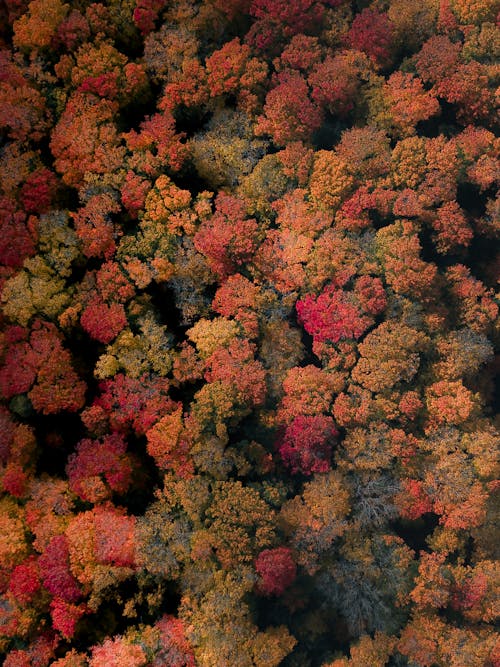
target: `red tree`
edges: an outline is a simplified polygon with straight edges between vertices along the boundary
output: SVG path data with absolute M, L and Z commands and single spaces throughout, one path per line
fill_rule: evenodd
M 33 218 L 27 220 L 25 213 L 18 209 L 15 203 L 12 199 L 5 197 L 0 197 L 0 262 L 3 266 L 16 268 L 21 267 L 24 259 L 34 254 L 35 250 L 36 234 L 36 228 L 31 224 Z
M 220 193 L 216 200 L 216 211 L 212 217 L 203 222 L 199 230 L 194 237 L 194 244 L 197 250 L 205 255 L 212 270 L 222 277 L 226 277 L 251 258 L 257 246 L 258 225 L 255 219 L 247 217 L 245 201 Z
M 322 122 L 322 115 L 320 109 L 309 97 L 309 90 L 306 80 L 298 73 L 289 73 L 283 72 L 278 77 L 278 83 L 267 95 L 264 107 L 264 115 L 259 117 L 256 129 L 257 134 L 269 134 L 276 145 L 283 146 L 290 142 L 297 141 L 307 141 L 311 139 L 312 133 L 320 127 Z
M 324 415 L 305 416 L 299 415 L 292 421 L 278 441 L 278 449 L 285 465 L 294 473 L 300 472 L 307 475 L 315 473 L 327 472 L 330 468 L 330 461 L 333 439 L 338 435 L 332 418 Z
M 71 364 L 71 355 L 62 345 L 61 336 L 53 324 L 36 320 L 30 334 L 25 331 L 23 338 L 10 345 L 0 372 L 0 391 L 7 400 L 15 395 L 27 392 L 36 410 L 46 414 L 56 413 L 63 410 L 75 411 L 83 407 L 86 384 L 78 378 Z M 10 330 L 20 330 L 20 326 Z
M 99 384 L 100 394 L 94 401 L 93 405 L 85 409 L 82 414 L 82 419 L 91 432 L 98 434 L 106 431 L 108 427 L 113 431 L 125 433 L 130 429 L 134 430 L 138 435 L 144 435 L 163 415 L 172 411 L 178 405 L 168 397 L 169 383 L 168 379 L 152 376 L 144 376 L 136 379 L 120 373 L 109 380 L 104 381 Z
M 327 56 L 325 60 L 314 67 L 308 78 L 308 82 L 312 89 L 311 96 L 314 102 L 322 108 L 326 109 L 331 113 L 342 117 L 347 115 L 353 107 L 358 95 L 360 68 L 363 64 L 361 54 L 351 51 L 345 51 L 332 56 Z
M 114 224 L 110 216 L 120 211 L 120 207 L 112 195 L 106 193 L 94 195 L 88 199 L 85 205 L 72 215 L 76 232 L 82 243 L 83 253 L 88 257 L 110 257 L 114 254 L 116 247 L 115 241 L 118 235 Z
M 124 494 L 130 485 L 132 472 L 132 461 L 126 452 L 127 448 L 126 442 L 121 434 L 115 433 L 100 440 L 84 439 L 78 443 L 76 452 L 70 455 L 66 469 L 71 489 L 83 500 L 95 503 L 109 498 L 112 492 Z
M 45 588 L 54 596 L 71 603 L 77 602 L 81 596 L 81 590 L 76 580 L 70 571 L 68 542 L 64 535 L 57 535 L 50 542 L 39 558 L 38 563 L 41 579 Z
M 296 576 L 296 567 L 290 548 L 282 546 L 276 548 L 264 550 L 260 552 L 255 561 L 255 568 L 258 575 L 259 579 L 256 585 L 256 591 L 260 594 L 266 596 L 280 596 L 293 582 Z
M 40 573 L 39 566 L 35 556 L 31 556 L 22 563 L 16 566 L 12 571 L 9 584 L 9 590 L 20 604 L 26 605 L 31 602 L 41 588 Z
M 26 212 L 31 213 L 44 213 L 49 209 L 55 197 L 57 191 L 58 181 L 54 173 L 46 167 L 40 167 L 30 174 L 24 183 L 21 190 L 21 201 Z
M 124 308 L 122 304 L 116 303 L 107 304 L 98 297 L 94 297 L 87 305 L 82 313 L 80 321 L 83 328 L 93 339 L 106 344 L 111 342 L 127 325 L 127 320 Z
M 345 41 L 350 47 L 364 52 L 379 65 L 383 66 L 388 64 L 390 58 L 391 44 L 393 36 L 390 22 L 387 14 L 366 8 L 356 15 L 349 31 L 346 36 Z
M 186 637 L 186 630 L 185 625 L 182 620 L 172 616 L 165 616 L 153 626 L 160 631 L 159 648 L 152 663 L 152 667 L 163 667 L 168 664 L 171 667 L 196 667 L 195 659 L 192 647 Z
M 250 13 L 258 19 L 275 23 L 278 28 L 282 30 L 284 34 L 288 36 L 310 30 L 317 30 L 321 23 L 326 7 L 329 6 L 334 7 L 341 4 L 345 0 L 326 0 L 322 2 L 315 0 L 253 0 L 250 9 Z
M 343 339 L 358 339 L 372 323 L 372 319 L 363 313 L 358 302 L 348 293 L 329 284 L 319 296 L 308 295 L 297 302 L 296 307 L 299 321 L 307 331 L 318 343 L 328 341 L 335 343 Z

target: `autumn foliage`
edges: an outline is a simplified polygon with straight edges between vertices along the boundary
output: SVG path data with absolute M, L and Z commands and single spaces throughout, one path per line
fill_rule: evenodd
M 6 0 L 0 4 L 0 664 L 11 667 L 500 667 L 498 624 L 499 358 L 499 181 L 498 96 L 500 44 L 499 0 L 78 0 Z

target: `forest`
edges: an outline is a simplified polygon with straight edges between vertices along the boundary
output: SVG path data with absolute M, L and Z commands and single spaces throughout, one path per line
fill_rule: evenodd
M 500 667 L 499 596 L 500 215 L 499 182 L 500 0 L 1 0 L 0 23 L 0 663 L 10 667 Z

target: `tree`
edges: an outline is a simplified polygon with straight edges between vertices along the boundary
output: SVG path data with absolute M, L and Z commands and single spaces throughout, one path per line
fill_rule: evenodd
M 342 477 L 337 471 L 331 470 L 325 474 L 316 475 L 304 485 L 303 492 L 285 503 L 281 509 L 280 518 L 286 534 L 290 536 L 291 544 L 296 554 L 297 564 L 303 566 L 308 573 L 312 575 L 317 571 L 322 554 L 331 550 L 335 540 L 343 534 L 347 527 L 346 518 L 350 511 L 349 494 L 343 483 Z
M 190 561 L 192 550 L 191 546 L 192 528 L 191 523 L 188 519 L 185 512 L 180 512 L 163 497 L 150 504 L 144 515 L 138 518 L 136 529 L 137 559 L 139 567 L 158 578 L 173 579 L 178 577 L 183 566 Z M 177 480 L 193 480 L 193 475 L 179 475 L 174 471 Z
M 333 151 L 327 151 L 324 150 L 316 152 L 313 165 L 313 169 L 310 180 L 310 190 L 313 201 L 319 209 L 325 208 L 328 212 L 335 211 L 350 192 L 353 185 L 353 179 L 348 164 Z
M 94 587 L 95 605 L 103 588 L 112 583 L 126 579 L 132 572 L 136 564 L 135 547 L 135 517 L 127 515 L 123 509 L 109 504 L 97 505 L 93 510 L 80 513 L 71 519 L 66 530 L 66 536 L 70 568 L 72 574 L 79 583 L 87 589 Z
M 99 431 L 107 429 L 108 424 L 112 431 L 126 433 L 131 429 L 140 435 L 145 434 L 161 417 L 164 412 L 170 412 L 175 403 L 168 397 L 169 382 L 165 379 L 154 375 L 145 375 L 136 379 L 118 372 L 112 379 L 102 381 L 99 386 L 100 394 L 94 401 L 92 405 L 84 410 L 82 414 L 82 419 L 91 432 L 99 433 Z
M 35 550 L 41 553 L 46 549 L 54 538 L 63 534 L 69 520 L 73 514 L 74 495 L 70 492 L 68 483 L 61 479 L 46 477 L 42 479 L 35 479 L 30 486 L 30 493 L 26 505 L 26 523 L 34 537 L 32 543 Z
M 72 215 L 77 235 L 82 243 L 82 251 L 88 257 L 105 257 L 110 260 L 116 249 L 115 241 L 118 236 L 118 231 L 110 216 L 119 212 L 120 208 L 114 196 L 108 193 L 92 195 L 77 212 Z
M 296 70 L 306 73 L 321 59 L 322 50 L 317 37 L 308 36 L 301 33 L 293 36 L 289 43 L 285 47 L 278 58 L 272 62 L 277 71 Z
M 490 632 L 479 629 L 470 629 L 454 628 L 436 615 L 423 612 L 415 615 L 403 631 L 397 648 L 400 652 L 423 667 L 430 667 L 433 663 L 442 666 L 448 664 L 452 667 L 457 667 L 461 664 L 467 667 L 471 667 L 475 664 L 486 664 L 491 658 L 495 661 L 495 639 Z
M 457 137 L 457 143 L 459 150 L 458 154 L 462 156 L 463 166 L 466 170 L 467 178 L 470 182 L 478 185 L 482 191 L 487 189 L 493 182 L 492 179 L 497 161 L 494 154 L 494 135 L 483 128 L 476 128 L 470 125 Z
M 390 151 L 389 140 L 385 132 L 372 126 L 362 127 L 354 127 L 343 132 L 340 141 L 336 147 L 336 153 L 348 164 L 353 171 L 354 175 L 362 180 L 384 176 L 388 172 L 390 165 Z
M 386 473 L 379 474 L 367 471 L 360 471 L 350 478 L 352 489 L 352 515 L 355 521 L 359 521 L 362 527 L 379 529 L 398 516 L 399 510 L 396 502 L 397 494 L 400 489 L 399 483 Z
M 232 482 L 215 482 L 212 501 L 206 515 L 208 519 L 208 538 L 223 569 L 230 570 L 238 564 L 241 566 L 252 561 L 261 550 L 272 545 L 275 539 L 274 512 L 269 505 L 260 495 L 256 489 L 243 486 L 240 481 Z
M 160 110 L 172 114 L 179 107 L 184 106 L 188 108 L 198 109 L 202 109 L 208 104 L 209 98 L 206 70 L 196 56 L 191 58 L 188 52 L 185 58 L 182 59 L 181 72 L 173 81 L 167 83 L 164 90 L 164 95 L 160 100 L 158 106 Z
M 263 324 L 262 342 L 260 348 L 260 356 L 266 369 L 273 369 L 273 373 L 267 372 L 266 376 L 268 391 L 271 398 L 281 398 L 283 391 L 282 382 L 288 371 L 302 360 L 304 355 L 304 347 L 302 343 L 300 331 L 296 328 L 278 318 L 274 318 Z
M 483 285 L 481 281 L 474 277 L 466 266 L 458 264 L 450 267 L 447 272 L 448 285 L 452 296 L 455 300 L 458 316 L 460 323 L 469 326 L 474 332 L 482 332 L 487 331 L 498 314 L 498 307 L 492 298 L 492 292 Z
M 130 168 L 151 178 L 157 178 L 166 169 L 171 172 L 176 172 L 181 169 L 188 155 L 188 149 L 183 142 L 184 137 L 183 133 L 176 133 L 175 126 L 175 119 L 168 110 L 163 113 L 156 113 L 141 122 L 139 132 L 133 130 L 123 135 L 130 155 L 128 162 Z
M 318 297 L 308 295 L 297 302 L 296 307 L 299 320 L 309 334 L 313 336 L 315 341 L 320 343 L 328 340 L 335 343 L 343 339 L 358 339 L 374 321 L 364 314 L 360 307 L 348 292 L 337 289 L 332 285 L 328 285 Z
M 68 15 L 58 26 L 56 33 L 56 37 L 55 41 L 58 46 L 61 44 L 68 50 L 72 50 L 85 41 L 90 37 L 90 27 L 87 19 L 77 8 L 69 11 Z
M 86 667 L 88 664 L 86 657 L 82 654 L 78 653 L 74 650 L 68 652 L 64 657 L 54 661 L 55 662 L 51 663 L 57 667 Z
M 284 378 L 282 383 L 284 394 L 277 413 L 277 419 L 282 423 L 287 423 L 300 415 L 314 416 L 323 413 L 328 414 L 335 394 L 338 387 L 338 377 L 334 374 L 312 365 L 294 366 L 289 369 Z
M 252 589 L 253 578 L 250 568 L 239 568 L 239 574 L 220 571 L 215 573 L 211 587 L 205 590 L 198 596 L 186 594 L 181 603 L 180 612 L 189 630 L 189 637 L 193 645 L 196 662 L 202 667 L 215 667 L 219 665 L 228 665 L 235 662 L 243 667 L 277 667 L 292 650 L 296 642 L 284 626 L 271 627 L 261 632 L 253 623 L 243 596 Z
M 154 280 L 160 283 L 172 278 L 175 263 L 179 275 L 184 262 L 198 261 L 197 257 L 192 257 L 192 243 L 190 237 L 194 235 L 199 220 L 205 220 L 211 213 L 209 192 L 202 192 L 193 203 L 189 191 L 177 187 L 167 175 L 160 175 L 145 198 L 145 212 L 141 217 L 138 232 L 124 236 L 121 240 L 117 250 L 117 257 L 125 270 L 137 287 L 141 289 L 146 287 Z M 185 232 L 185 238 L 181 239 Z M 193 267 L 189 267 L 193 273 Z
M 64 534 L 54 536 L 38 559 L 38 565 L 41 579 L 45 588 L 57 599 L 70 603 L 74 603 L 79 601 L 82 595 L 81 589 L 77 581 L 71 572 L 70 567 L 68 542 Z
M 437 27 L 439 10 L 444 8 L 445 3 L 441 3 L 440 8 L 431 0 L 425 0 L 417 5 L 409 0 L 391 0 L 387 12 L 394 35 L 394 43 L 400 50 L 406 47 L 412 52 L 417 52 L 421 45 L 435 34 Z
M 79 379 L 71 364 L 71 354 L 62 346 L 61 337 L 54 325 L 36 319 L 30 332 L 26 331 L 9 349 L 0 372 L 0 389 L 4 397 L 8 399 L 19 394 L 27 393 L 35 409 L 45 414 L 57 413 L 62 410 L 76 411 L 83 406 L 86 387 L 85 383 Z M 23 374 L 18 373 L 18 363 L 22 363 L 25 370 Z
M 325 10 L 325 5 L 334 6 L 341 4 L 343 0 L 330 0 L 327 2 L 318 2 L 315 0 L 294 0 L 289 3 L 281 1 L 272 3 L 268 0 L 253 0 L 250 10 L 251 14 L 261 21 L 269 21 L 278 25 L 286 36 L 309 31 L 318 27 L 321 23 Z
M 381 258 L 385 271 L 385 279 L 395 292 L 423 302 L 431 300 L 436 295 L 436 285 L 437 267 L 433 263 L 424 261 L 420 256 L 422 247 L 417 232 L 416 225 L 408 220 L 400 220 L 378 231 L 376 244 L 382 249 Z
M 468 246 L 473 237 L 473 232 L 460 206 L 454 201 L 446 203 L 439 209 L 436 218 L 431 224 L 437 236 L 436 245 L 438 251 L 443 253 L 450 252 L 458 246 Z
M 224 317 L 218 317 L 212 320 L 204 318 L 200 319 L 197 323 L 186 332 L 187 336 L 196 346 L 197 351 L 200 357 L 204 360 L 209 359 L 217 350 L 226 349 L 231 342 L 236 338 L 239 332 L 239 326 L 235 321 Z
M 234 317 L 244 328 L 248 335 L 256 335 L 258 317 L 255 312 L 259 299 L 260 291 L 258 286 L 239 273 L 235 273 L 227 278 L 217 290 L 212 305 L 215 311 L 226 317 Z
M 36 256 L 23 261 L 23 269 L 6 281 L 2 295 L 4 313 L 12 320 L 24 326 L 28 325 L 36 315 L 53 319 L 60 315 L 68 304 L 69 296 L 65 291 L 65 281 L 37 254 Z
M 330 283 L 341 287 L 345 285 L 357 274 L 377 271 L 377 264 L 373 262 L 372 254 L 369 247 L 361 247 L 351 235 L 339 229 L 336 226 L 325 231 L 315 243 L 308 264 L 308 283 L 317 293 Z
M 147 451 L 155 460 L 159 468 L 163 470 L 172 470 L 180 477 L 190 476 L 194 470 L 192 461 L 189 455 L 190 445 L 190 438 L 183 427 L 182 408 L 179 408 L 169 415 L 164 416 L 146 433 L 147 441 Z
M 143 36 L 147 35 L 154 30 L 155 22 L 158 18 L 158 16 L 165 6 L 164 0 L 139 0 L 134 10 L 133 17 L 135 23 Z
M 491 343 L 484 334 L 477 333 L 466 327 L 451 332 L 439 341 L 438 348 L 441 359 L 436 365 L 436 372 L 442 379 L 449 380 L 471 377 L 477 372 L 482 365 L 493 359 L 493 351 Z
M 473 23 L 480 24 L 484 22 L 494 20 L 497 8 L 496 4 L 483 0 L 469 5 L 463 0 L 452 0 L 451 5 L 452 10 L 462 25 L 467 25 Z
M 26 607 L 33 603 L 38 596 L 41 589 L 40 575 L 36 557 L 32 556 L 13 568 L 11 573 L 8 590 L 18 604 Z
M 430 423 L 444 424 L 457 424 L 467 420 L 472 416 L 476 408 L 474 397 L 472 393 L 465 387 L 461 381 L 449 382 L 443 380 L 430 385 L 427 390 L 426 403 L 430 418 Z
M 144 41 L 144 62 L 153 81 L 163 80 L 167 83 L 182 79 L 184 62 L 196 59 L 199 46 L 199 38 L 184 25 L 162 24 L 158 30 L 149 32 Z
M 98 98 L 93 95 L 77 91 L 70 97 L 62 114 L 52 133 L 50 147 L 55 160 L 54 164 L 64 183 L 73 187 L 82 187 L 86 173 L 99 175 L 112 174 L 120 168 L 124 161 L 125 149 L 120 143 L 120 139 L 113 121 L 116 110 L 116 105 L 104 98 Z
M 421 80 L 416 76 L 398 71 L 391 75 L 373 101 L 372 116 L 374 123 L 397 137 L 405 137 L 415 135 L 417 123 L 428 119 L 440 113 L 440 105 L 435 95 L 425 90 Z M 379 104 L 383 107 L 379 112 L 377 108 Z
M 286 295 L 292 292 L 297 292 L 306 281 L 305 268 L 314 242 L 307 236 L 286 229 L 282 231 L 274 230 L 268 231 L 265 240 L 258 249 L 254 259 L 254 263 L 258 271 L 278 290 Z
M 49 664 L 54 657 L 57 646 L 59 642 L 57 637 L 50 631 L 46 631 L 36 638 L 31 641 L 28 640 L 24 642 L 26 647 L 23 651 L 14 649 L 9 652 L 4 663 L 9 667 L 34 667 L 40 665 L 44 667 Z
M 460 52 L 460 44 L 452 42 L 446 35 L 436 35 L 431 37 L 424 43 L 420 51 L 414 57 L 414 61 L 419 75 L 425 83 L 429 83 L 438 85 L 455 72 L 458 65 Z
M 112 344 L 108 345 L 105 352 L 98 360 L 95 367 L 95 376 L 101 379 L 112 377 L 120 370 L 126 372 L 127 376 L 135 379 L 151 373 L 164 377 L 170 372 L 172 366 L 171 335 L 167 333 L 166 327 L 157 323 L 150 312 L 137 319 L 138 334 L 134 334 L 130 328 L 122 328 L 128 321 L 118 318 L 113 321 L 105 320 L 99 322 L 97 331 L 93 332 L 95 336 L 106 334 L 107 339 L 120 325 L 122 329 Z M 104 312 L 124 314 L 122 304 L 111 304 L 110 308 L 105 307 Z
M 260 552 L 255 561 L 255 568 L 259 578 L 256 587 L 257 592 L 266 596 L 281 595 L 294 581 L 296 574 L 296 568 L 290 548 L 282 546 L 271 549 L 267 549 Z
M 215 189 L 224 186 L 232 188 L 241 183 L 246 175 L 250 174 L 264 153 L 267 143 L 264 139 L 255 137 L 250 117 L 242 111 L 234 111 L 224 108 L 215 111 L 205 130 L 196 134 L 191 141 L 189 145 L 195 167 L 199 176 L 211 187 Z
M 16 209 L 15 203 L 7 197 L 2 197 L 0 201 L 0 230 L 2 234 L 0 244 L 0 252 L 2 260 L 2 265 L 6 267 L 18 268 L 22 266 L 24 259 L 34 254 L 35 250 L 35 230 L 31 228 L 25 214 L 21 211 Z
M 103 40 L 96 45 L 81 47 L 75 53 L 76 63 L 71 72 L 71 82 L 77 90 L 116 101 L 121 104 L 128 102 L 139 94 L 145 94 L 147 83 L 146 75 L 144 69 L 141 65 L 127 62 L 127 57 L 122 54 L 109 42 Z
M 134 288 L 130 280 L 120 264 L 114 261 L 107 261 L 102 263 L 95 276 L 96 280 L 96 286 L 100 296 L 105 302 L 118 303 L 125 303 L 131 299 L 135 293 Z
M 76 625 L 80 619 L 86 612 L 86 607 L 83 605 L 75 605 L 54 597 L 50 605 L 50 610 L 53 628 L 59 632 L 65 639 L 70 640 L 75 634 Z
M 277 155 L 282 166 L 283 175 L 290 179 L 293 179 L 293 184 L 304 188 L 308 181 L 313 160 L 313 150 L 302 142 L 291 142 L 283 149 L 277 153 Z
M 10 576 L 14 567 L 23 563 L 28 555 L 28 544 L 26 538 L 24 515 L 24 510 L 11 498 L 5 497 L 0 500 L 1 511 L 2 510 L 0 518 L 2 528 L 0 542 L 0 551 L 1 555 L 0 564 L 0 590 L 5 591 L 9 583 Z
M 298 415 L 286 429 L 283 435 L 278 442 L 278 449 L 285 465 L 294 473 L 300 472 L 306 475 L 327 472 L 330 468 L 330 460 L 332 448 L 332 440 L 338 433 L 335 429 L 333 420 L 329 417 L 321 415 L 309 416 Z
M 487 124 L 493 121 L 495 110 L 495 99 L 489 88 L 490 73 L 485 65 L 476 61 L 459 65 L 455 73 L 443 81 L 439 87 L 440 93 L 448 102 L 458 106 L 457 118 L 465 125 L 472 122 L 480 122 Z
M 0 480 L 1 488 L 12 496 L 20 499 L 26 496 L 30 480 L 35 470 L 35 465 L 37 456 L 36 439 L 33 429 L 27 425 L 14 422 L 6 409 L 0 416 L 0 432 L 3 438 L 3 445 L 0 451 Z
M 47 7 L 41 0 L 35 0 L 29 3 L 28 13 L 23 13 L 13 24 L 14 33 L 13 42 L 20 49 L 25 51 L 44 49 L 50 47 L 51 43 L 55 36 L 57 29 L 66 16 L 70 8 L 67 4 L 61 2 L 61 0 L 52 0 Z
M 40 167 L 29 174 L 24 183 L 21 190 L 21 200 L 25 211 L 29 213 L 35 213 L 39 214 L 48 212 L 56 196 L 58 185 L 58 180 L 53 171 L 45 167 Z
M 0 94 L 1 107 L 0 118 L 0 126 L 3 132 L 7 131 L 8 136 L 14 140 L 24 141 L 29 137 L 34 141 L 39 141 L 47 129 L 48 114 L 43 96 L 29 81 L 22 69 L 14 63 L 10 54 L 5 50 L 0 55 L 0 70 L 2 74 L 2 90 Z
M 66 469 L 71 490 L 83 500 L 95 503 L 110 499 L 112 492 L 124 494 L 130 485 L 132 472 L 132 459 L 126 452 L 126 442 L 120 434 L 113 434 L 100 440 L 83 439 L 78 443 L 76 452 L 69 456 Z
M 400 382 L 410 382 L 417 372 L 420 362 L 420 352 L 424 350 L 427 342 L 426 336 L 420 331 L 396 322 L 386 321 L 370 332 L 359 346 L 361 357 L 352 372 L 351 376 L 354 381 L 373 392 L 378 392 L 390 389 Z
M 390 469 L 394 458 L 394 441 L 397 436 L 385 424 L 372 421 L 367 428 L 350 428 L 342 444 L 342 448 L 340 452 L 342 465 L 360 473 L 365 470 L 375 470 Z
M 205 374 L 205 379 L 209 382 L 215 382 L 219 381 L 225 384 L 234 386 L 235 391 L 235 397 L 238 403 L 254 406 L 264 403 L 266 390 L 265 381 L 266 373 L 260 361 L 254 359 L 255 347 L 246 340 L 240 340 L 235 338 L 229 344 L 227 348 L 216 349 L 207 360 L 208 369 Z
M 495 609 L 494 590 L 498 576 L 495 571 L 495 565 L 493 561 L 481 560 L 473 567 L 457 566 L 452 568 L 453 578 L 453 594 L 451 601 L 452 608 L 459 609 L 464 616 L 474 622 L 484 621 L 488 622 L 493 620 L 495 615 Z
M 114 303 L 109 306 L 98 298 L 96 298 L 87 305 L 81 316 L 80 321 L 83 328 L 93 339 L 103 343 L 110 343 L 124 329 L 127 324 L 127 320 L 124 308 L 121 304 Z
M 304 235 L 308 237 L 315 238 L 326 229 L 330 227 L 331 223 L 330 217 L 326 212 L 317 210 L 309 201 L 307 195 L 307 190 L 302 188 L 298 188 L 286 193 L 282 198 L 273 202 L 272 207 L 277 212 L 276 223 L 284 232 L 289 231 L 300 235 Z
M 392 42 L 393 37 L 392 32 L 392 27 L 387 14 L 365 8 L 362 12 L 356 15 L 349 31 L 346 37 L 346 42 L 350 47 L 365 52 L 377 65 L 386 66 L 390 61 Z
M 202 253 L 197 251 L 191 239 L 184 239 L 175 256 L 175 275 L 171 280 L 171 286 L 174 290 L 177 307 L 181 314 L 182 325 L 192 325 L 197 319 L 209 316 L 210 310 L 212 286 L 218 281 L 209 265 L 208 260 Z
M 257 135 L 270 135 L 274 143 L 278 146 L 283 146 L 292 141 L 307 141 L 311 139 L 312 133 L 320 127 L 322 120 L 322 114 L 318 107 L 309 99 L 307 81 L 298 73 L 284 73 L 278 74 L 277 85 L 268 92 L 264 107 L 264 114 L 258 118 L 256 130 Z
M 106 664 L 112 667 L 144 667 L 147 663 L 146 655 L 140 645 L 127 643 L 120 636 L 113 639 L 106 639 L 102 645 L 93 647 L 89 665 L 91 667 L 97 667 L 102 664 Z
M 210 267 L 220 278 L 224 278 L 236 271 L 237 267 L 249 261 L 257 246 L 258 225 L 256 219 L 248 218 L 245 202 L 239 199 L 220 193 L 215 201 L 216 209 L 214 215 L 203 223 L 196 233 L 193 240 L 196 249 L 206 257 Z
M 71 287 L 65 289 L 66 279 L 71 275 L 73 262 L 79 258 L 79 243 L 75 232 L 69 227 L 67 213 L 60 211 L 52 211 L 48 214 L 42 215 L 36 225 L 36 235 L 39 254 L 24 261 L 22 269 L 6 281 L 2 298 L 5 304 L 4 311 L 12 320 L 26 325 L 36 313 L 55 318 L 67 304 L 72 291 Z
M 331 114 L 343 118 L 347 116 L 355 106 L 355 101 L 359 95 L 362 76 L 368 65 L 368 59 L 358 52 L 351 50 L 347 50 L 332 56 L 328 56 L 321 62 L 316 64 L 309 75 L 308 82 L 311 87 L 311 99 L 323 110 L 328 110 Z
M 395 639 L 377 631 L 372 639 L 369 635 L 363 635 L 357 643 L 350 648 L 350 657 L 335 660 L 324 667 L 362 667 L 369 664 L 373 667 L 385 667 L 394 649 Z
M 184 623 L 180 619 L 169 615 L 165 615 L 153 626 L 155 632 L 158 632 L 159 636 L 157 644 L 155 648 L 155 657 L 152 663 L 152 667 L 160 667 L 164 664 L 172 665 L 172 667 L 195 667 L 195 661 L 192 647 L 186 637 L 186 631 Z
M 131 217 L 137 218 L 140 210 L 144 207 L 146 196 L 151 188 L 151 181 L 144 177 L 135 173 L 134 171 L 128 171 L 126 175 L 120 191 L 121 197 L 121 203 Z
M 241 44 L 238 37 L 224 44 L 221 49 L 214 51 L 206 61 L 207 81 L 211 97 L 218 97 L 222 95 L 236 95 L 239 107 L 244 111 L 252 113 L 258 105 L 259 93 L 263 90 L 268 73 L 267 64 L 263 61 L 250 57 L 251 49 L 247 44 Z

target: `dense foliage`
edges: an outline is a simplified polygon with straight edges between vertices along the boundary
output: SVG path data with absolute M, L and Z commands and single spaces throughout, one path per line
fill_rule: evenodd
M 500 667 L 500 642 L 493 628 L 498 615 L 498 390 L 499 299 L 495 295 L 500 265 L 498 98 L 500 49 L 498 0 L 7 0 L 0 5 L 0 588 L 0 653 L 6 667 Z

